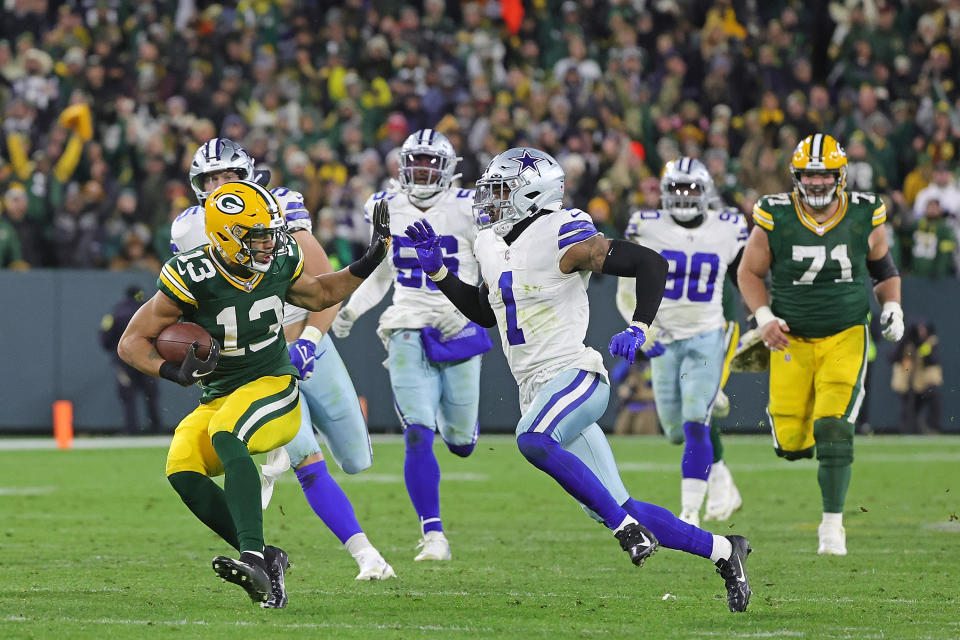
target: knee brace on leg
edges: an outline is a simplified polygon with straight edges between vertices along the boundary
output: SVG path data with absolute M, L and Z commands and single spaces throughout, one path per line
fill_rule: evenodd
M 428 450 L 432 450 L 434 438 L 434 431 L 427 427 L 416 424 L 411 424 L 405 429 L 404 434 L 405 447 L 407 452 L 416 452 Z
M 853 447 L 854 425 L 840 418 L 829 417 L 814 420 L 814 436 L 816 443 L 817 458 L 823 466 L 847 466 L 853 463 Z

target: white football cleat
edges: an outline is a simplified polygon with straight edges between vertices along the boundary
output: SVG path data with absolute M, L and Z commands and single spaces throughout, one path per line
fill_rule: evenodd
M 699 511 L 687 510 L 683 510 L 679 516 L 678 516 L 680 520 L 684 522 L 692 525 L 698 527 L 700 526 L 700 518 Z
M 378 580 L 383 580 L 396 577 L 395 571 L 375 548 L 371 546 L 359 552 L 355 558 L 358 564 L 360 571 L 355 580 L 363 581 Z
M 426 532 L 416 547 L 422 550 L 414 557 L 414 561 L 446 561 L 452 558 L 450 546 L 443 532 L 434 530 Z
M 819 545 L 817 553 L 820 555 L 828 555 L 843 556 L 847 555 L 845 539 L 845 528 L 841 525 L 829 525 L 825 523 L 821 523 L 818 528 Z
M 729 470 L 724 464 L 717 463 L 712 467 L 707 483 L 707 496 L 704 520 L 727 520 L 736 511 L 742 507 L 742 499 Z

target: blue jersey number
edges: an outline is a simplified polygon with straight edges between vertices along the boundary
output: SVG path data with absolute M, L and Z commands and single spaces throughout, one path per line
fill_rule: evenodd
M 660 253 L 668 262 L 669 267 L 667 277 L 667 282 L 664 293 L 665 298 L 675 300 L 682 298 L 686 288 L 686 298 L 692 302 L 708 302 L 712 300 L 720 262 L 719 258 L 716 254 L 696 252 L 689 258 L 684 252 L 669 250 L 665 250 Z
M 392 243 L 393 251 L 393 263 L 397 270 L 397 281 L 399 285 L 414 288 L 421 288 L 425 284 L 429 290 L 438 290 L 437 286 L 430 278 L 425 278 L 415 253 L 412 240 L 404 236 L 394 235 Z M 459 266 L 459 262 L 455 255 L 458 250 L 458 242 L 455 236 L 440 236 L 440 247 L 444 254 L 443 263 L 452 272 L 457 274 Z M 405 248 L 413 256 L 403 256 L 400 251 Z
M 524 344 L 525 340 L 523 330 L 518 327 L 516 303 L 513 290 L 512 291 L 513 280 L 511 271 L 506 271 L 501 274 L 498 284 L 500 288 L 503 301 L 505 305 L 506 313 L 507 329 L 506 333 L 509 345 L 515 345 Z

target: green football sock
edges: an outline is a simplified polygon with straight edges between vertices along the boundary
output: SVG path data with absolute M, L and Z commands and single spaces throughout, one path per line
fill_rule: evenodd
M 830 417 L 814 420 L 814 435 L 819 463 L 818 476 L 823 502 L 823 510 L 827 513 L 842 513 L 846 495 L 850 482 L 853 458 L 853 425 L 839 418 Z
M 231 433 L 219 432 L 212 437 L 212 443 L 224 467 L 224 491 L 227 505 L 236 527 L 239 550 L 263 552 L 263 523 L 260 496 L 261 487 L 259 474 L 256 466 L 245 444 Z
M 830 466 L 825 460 L 821 460 L 818 471 L 818 479 L 822 493 L 823 509 L 824 513 L 842 513 L 845 502 L 845 498 L 850 482 L 852 466 L 848 464 L 844 466 Z
M 720 430 L 716 423 L 712 423 L 710 429 L 710 437 L 713 449 L 713 463 L 723 460 L 723 447 L 720 435 Z
M 208 477 L 196 472 L 188 471 L 173 473 L 168 478 L 170 483 L 186 505 L 193 512 L 196 517 L 238 551 L 239 547 L 236 527 L 227 504 L 224 492 L 215 482 Z

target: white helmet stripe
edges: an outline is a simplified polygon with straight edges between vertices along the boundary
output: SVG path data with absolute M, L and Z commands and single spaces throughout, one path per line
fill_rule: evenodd
M 811 143 L 811 159 L 815 159 L 819 160 L 823 156 L 823 152 L 822 148 L 823 144 L 823 134 L 817 133 L 819 134 L 815 134 Z

